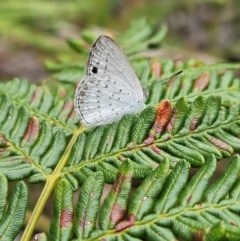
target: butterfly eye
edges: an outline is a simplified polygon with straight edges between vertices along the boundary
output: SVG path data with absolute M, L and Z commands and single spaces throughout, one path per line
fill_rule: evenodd
M 93 67 L 92 69 L 92 73 L 97 74 L 98 72 L 98 68 L 97 67 Z

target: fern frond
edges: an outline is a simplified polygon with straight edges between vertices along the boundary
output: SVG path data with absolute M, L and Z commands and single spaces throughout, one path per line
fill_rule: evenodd
M 206 98 L 210 96 L 217 96 L 221 97 L 223 105 L 228 105 L 238 99 L 240 88 L 240 80 L 234 77 L 232 71 L 224 71 L 224 73 L 215 70 L 207 70 L 207 66 L 205 73 L 203 67 L 195 68 L 187 67 L 186 69 L 182 69 L 184 72 L 177 76 L 173 79 L 170 79 L 167 83 L 161 84 L 161 81 L 159 84 L 151 85 L 150 88 L 148 98 L 146 101 L 146 104 L 155 105 L 164 99 L 169 99 L 171 103 L 175 103 L 182 97 L 186 97 L 190 103 L 200 95 Z M 173 64 L 170 69 L 171 70 L 166 70 L 166 65 L 162 65 L 162 71 L 165 77 L 164 78 L 171 76 L 175 72 L 176 72 L 180 69 Z M 157 80 L 150 76 L 149 82 Z
M 88 182 L 84 183 L 84 187 L 81 192 L 79 197 L 79 201 L 77 207 L 76 218 L 74 226 L 74 232 L 78 239 L 82 239 L 87 237 L 92 231 L 96 229 L 96 222 L 100 204 L 100 198 L 101 196 L 104 183 L 104 179 L 102 174 L 100 173 L 96 173 L 88 179 Z M 81 226 L 79 229 L 79 225 Z M 84 225 L 87 224 L 87 226 Z
M 109 125 L 97 127 L 79 134 L 79 130 L 72 130 L 73 136 L 70 156 L 63 155 L 67 142 L 66 130 L 62 124 L 57 127 L 52 128 L 52 123 L 49 118 L 33 116 L 29 110 L 31 104 L 26 104 L 20 108 L 15 102 L 11 103 L 12 95 L 10 86 L 6 95 L 2 94 L 0 107 L 2 111 L 0 122 L 1 134 L 5 142 L 1 147 L 3 153 L 0 164 L 0 170 L 11 180 L 16 180 L 30 176 L 30 182 L 44 181 L 50 175 L 61 158 L 68 164 L 62 172 L 73 185 L 73 189 L 77 189 L 77 183 L 81 183 L 89 175 L 97 171 L 102 171 L 106 181 L 111 183 L 115 180 L 118 169 L 122 161 L 127 158 L 131 161 L 134 168 L 134 178 L 143 178 L 157 166 L 167 157 L 173 166 L 180 160 L 185 159 L 193 166 L 201 166 L 209 154 L 214 154 L 217 159 L 230 156 L 240 149 L 240 142 L 238 138 L 239 122 L 239 104 L 233 104 L 226 107 L 221 105 L 221 98 L 212 96 L 206 99 L 200 96 L 196 100 L 189 104 L 186 99 L 180 98 L 172 109 L 170 105 L 163 102 L 158 108 L 156 116 L 155 108 L 150 106 L 137 116 L 129 114 L 123 117 L 120 121 Z M 55 122 L 61 122 L 61 116 Z M 55 112 L 47 110 L 50 114 Z M 8 164 L 11 159 L 11 165 Z
M 8 208 L 6 207 L 7 205 L 6 201 L 7 199 L 7 190 L 8 192 L 7 185 L 8 185 L 6 177 L 2 174 L 0 172 L 0 191 L 1 195 L 0 202 L 0 239 L 3 241 L 15 240 L 14 239 L 20 230 L 23 225 L 24 220 L 27 206 L 27 203 L 28 193 L 26 184 L 22 181 L 18 183 L 17 184 L 12 193 L 8 204 Z
M 153 124 L 155 112 L 153 108 L 148 108 L 141 113 L 138 119 L 131 115 L 127 115 L 118 122 L 105 126 L 98 127 L 88 132 L 83 133 L 79 135 L 73 147 L 73 151 L 69 159 L 68 165 L 64 171 L 70 179 L 74 176 L 81 183 L 86 177 L 96 171 L 102 171 L 107 182 L 114 182 L 120 163 L 127 158 L 131 161 L 134 168 L 134 178 L 143 178 L 153 169 L 157 166 L 167 157 L 170 161 L 172 168 L 178 162 L 184 159 L 189 162 L 192 166 L 201 166 L 210 155 L 214 155 L 218 160 L 232 155 L 239 150 L 240 142 L 238 138 L 240 120 L 239 115 L 240 108 L 238 104 L 233 104 L 227 108 L 221 105 L 221 98 L 212 96 L 206 99 L 202 97 L 197 98 L 193 103 L 189 104 L 182 97 L 171 110 L 169 106 L 166 102 L 162 102 L 158 108 L 154 123 Z M 144 133 L 138 142 L 135 132 Z M 102 148 L 95 148 L 98 146 Z
M 188 177 L 190 165 L 185 161 L 181 161 L 174 167 L 168 176 L 170 166 L 167 158 L 149 175 L 137 189 L 132 198 L 130 198 L 129 193 L 131 185 L 132 173 L 131 162 L 127 161 L 122 164 L 116 180 L 110 192 L 106 198 L 101 209 L 99 203 L 104 182 L 101 173 L 97 173 L 87 178 L 83 186 L 79 197 L 74 232 L 78 240 L 104 240 L 102 239 L 119 240 L 171 240 L 179 238 L 186 240 L 191 240 L 199 238 L 206 240 L 220 240 L 220 238 L 227 240 L 237 240 L 240 225 L 239 216 L 239 192 L 240 183 L 238 176 L 240 169 L 240 157 L 236 154 L 230 162 L 226 170 L 219 179 L 209 186 L 209 181 L 215 170 L 216 166 L 216 160 L 213 156 L 208 158 L 205 163 L 195 175 L 188 181 Z M 58 224 L 64 210 L 62 209 L 55 209 L 58 220 L 53 220 L 52 223 Z M 70 190 L 69 183 L 67 187 L 67 181 L 63 181 L 57 185 L 65 186 L 61 190 L 66 193 Z M 58 197 L 57 203 L 62 201 L 67 196 L 63 194 Z M 62 238 L 53 233 L 50 239 Z M 100 227 L 98 229 L 97 222 L 98 213 L 100 213 L 98 222 Z M 69 234 L 71 229 L 71 224 L 68 228 Z M 128 209 L 124 208 L 128 202 Z
M 31 177 L 30 181 L 33 183 L 46 180 L 46 178 L 52 171 L 58 162 L 64 151 L 66 146 L 66 136 L 63 130 L 54 131 L 48 123 L 44 121 L 40 122 L 38 118 L 34 116 L 30 118 L 28 113 L 25 107 L 20 107 L 20 109 L 15 108 L 13 113 L 12 110 L 13 105 L 8 108 L 7 115 L 10 116 L 10 110 L 11 112 L 11 119 L 7 118 L 0 124 L 1 131 L 0 133 L 1 141 L 0 148 L 1 152 L 0 161 L 0 171 L 10 180 L 19 180 L 27 177 Z
M 10 114 L 14 111 L 8 108 L 11 104 L 12 108 L 17 108 L 24 107 L 30 116 L 37 116 L 40 120 L 44 120 L 48 122 L 53 125 L 55 129 L 64 129 L 65 133 L 69 136 L 76 129 L 79 122 L 79 118 L 74 110 L 73 101 L 68 99 L 64 101 L 58 99 L 51 94 L 47 87 L 38 87 L 34 85 L 29 83 L 25 80 L 15 79 L 6 83 L 0 83 L 0 96 L 1 102 L 0 108 L 2 109 L 3 115 L 1 115 L 1 119 L 6 119 L 7 111 L 9 110 L 8 118 L 16 118 L 16 115 Z M 14 113 L 18 111 L 16 110 Z
M 73 219 L 73 206 L 72 202 L 73 194 L 71 187 L 71 185 L 67 181 L 63 179 L 58 184 L 55 190 L 54 194 L 54 198 L 56 201 L 54 207 L 54 216 L 53 216 L 51 225 L 50 230 L 50 236 L 54 236 L 56 241 L 57 240 L 69 240 L 72 235 Z
M 107 182 L 112 182 L 115 180 L 118 169 L 121 163 L 121 159 L 127 159 L 134 149 L 138 150 L 138 145 L 141 146 L 143 141 L 150 129 L 155 116 L 155 109 L 152 107 L 148 107 L 137 117 L 129 114 L 123 117 L 119 122 L 104 126 L 97 127 L 90 131 L 79 135 L 73 147 L 76 152 L 73 152 L 70 157 L 68 162 L 69 168 L 65 167 L 65 172 L 74 175 L 79 181 L 84 179 L 84 175 L 90 172 L 81 171 L 82 168 L 86 170 L 88 168 L 94 171 L 102 171 L 104 174 Z M 152 166 L 146 165 L 141 159 L 140 162 L 133 163 L 135 171 L 134 176 L 137 178 L 143 177 L 152 170 Z M 111 150 L 109 147 L 110 144 Z
M 132 55 L 139 52 L 147 49 L 154 48 L 158 47 L 167 33 L 167 25 L 160 26 L 162 27 L 157 29 L 155 24 L 149 24 L 144 17 L 137 20 L 132 21 L 128 31 L 124 32 L 119 35 L 118 34 L 114 34 L 111 30 L 103 31 L 102 34 L 110 33 L 110 35 L 113 35 L 116 40 L 120 45 L 124 47 L 124 51 L 129 55 Z M 72 39 L 68 40 L 69 46 L 76 51 L 82 54 L 88 54 L 88 49 L 99 35 L 99 32 L 94 33 L 92 30 L 86 29 L 81 32 L 81 39 Z M 136 41 L 138 44 L 136 45 Z

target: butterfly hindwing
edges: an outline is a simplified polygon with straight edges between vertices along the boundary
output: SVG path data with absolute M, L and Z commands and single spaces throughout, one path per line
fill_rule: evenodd
M 118 119 L 123 115 L 127 113 L 135 111 L 136 102 L 135 98 L 131 94 L 131 89 L 126 83 L 116 76 L 102 74 L 98 76 L 97 80 L 94 76 L 92 77 L 87 77 L 81 82 L 76 91 L 75 98 L 75 105 L 78 112 L 81 117 L 83 124 L 87 126 L 92 126 L 93 123 L 100 124 L 105 124 L 110 123 Z

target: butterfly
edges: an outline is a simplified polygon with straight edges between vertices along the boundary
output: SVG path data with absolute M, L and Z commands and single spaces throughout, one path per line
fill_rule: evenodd
M 81 123 L 85 126 L 90 127 L 102 125 L 111 123 L 120 119 L 127 113 L 137 113 L 143 110 L 146 107 L 144 103 L 145 99 L 144 93 L 139 80 L 127 57 L 122 50 L 110 37 L 102 35 L 94 42 L 89 55 L 87 63 L 86 74 L 85 76 L 76 88 L 74 102 L 75 108 L 81 119 Z

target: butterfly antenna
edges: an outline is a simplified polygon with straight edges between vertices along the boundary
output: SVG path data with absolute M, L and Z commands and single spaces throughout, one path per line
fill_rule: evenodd
M 153 83 L 148 87 L 150 87 L 160 82 L 163 82 L 172 78 L 182 73 L 184 71 L 177 71 L 179 72 L 175 73 L 171 76 L 161 80 L 159 80 Z

